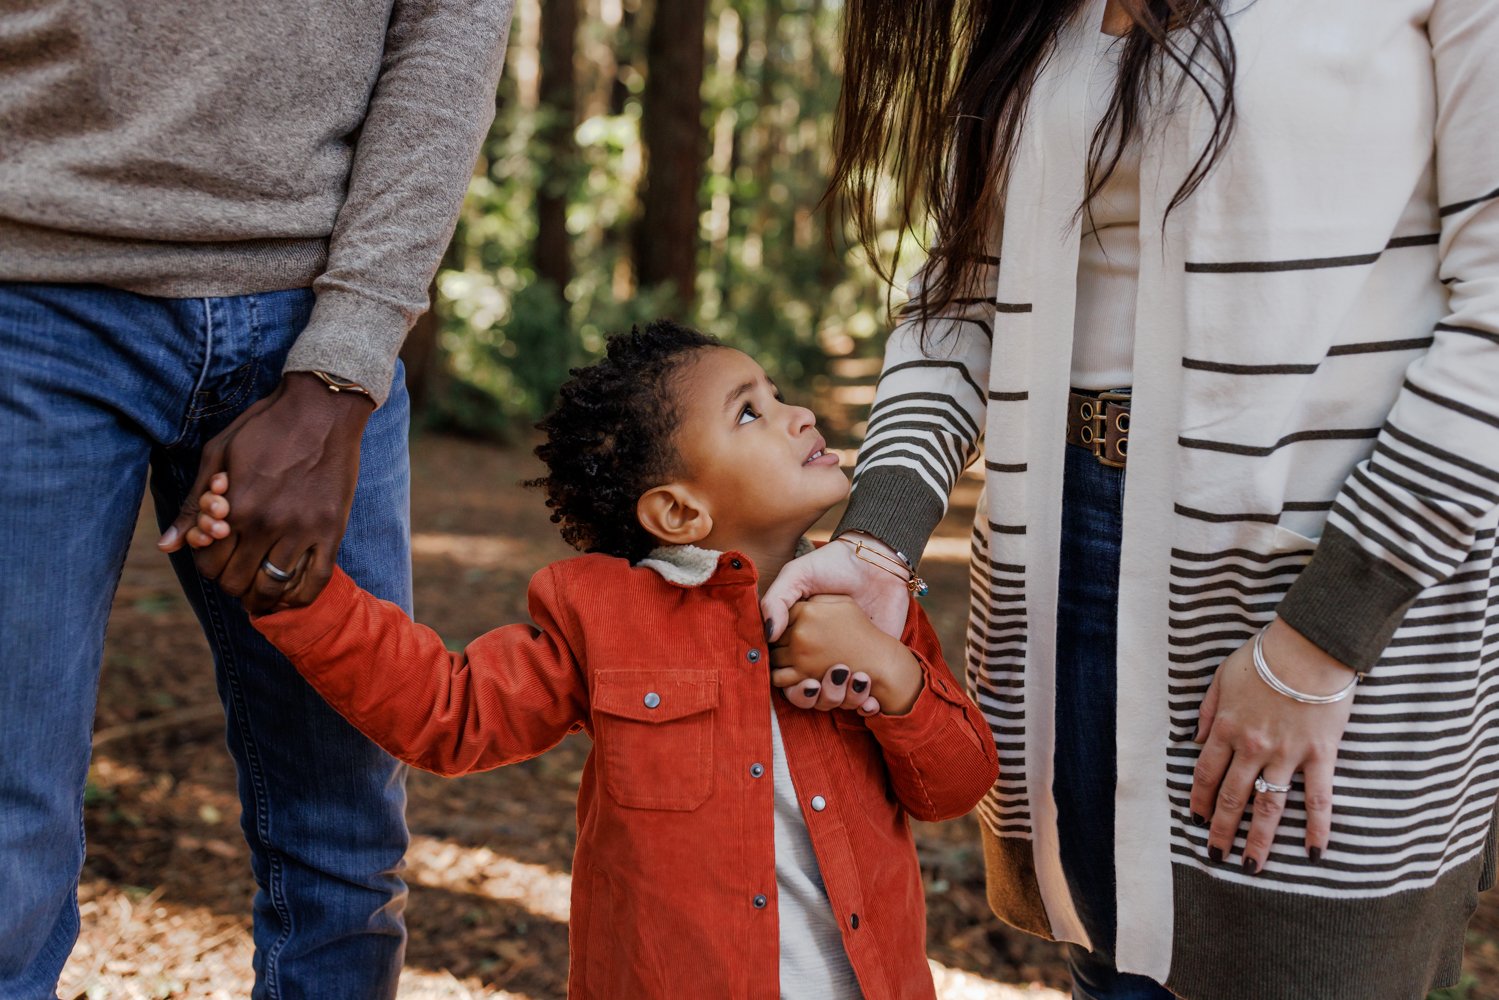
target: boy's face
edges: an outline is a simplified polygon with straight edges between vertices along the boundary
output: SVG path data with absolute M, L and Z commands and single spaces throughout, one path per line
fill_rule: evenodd
M 740 351 L 721 347 L 704 348 L 677 377 L 681 422 L 672 439 L 683 465 L 682 481 L 704 503 L 713 520 L 715 534 L 735 540 L 755 537 L 764 532 L 785 533 L 789 528 L 799 535 L 828 510 L 846 498 L 850 488 L 835 452 L 824 451 L 825 441 L 815 428 L 815 415 L 804 407 L 787 405 L 760 365 Z

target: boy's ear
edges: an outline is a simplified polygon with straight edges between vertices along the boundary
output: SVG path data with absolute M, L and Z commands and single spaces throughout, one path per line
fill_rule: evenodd
M 680 483 L 670 483 L 650 489 L 637 502 L 637 519 L 644 529 L 665 545 L 693 544 L 703 539 L 711 532 L 713 525 L 711 514 L 691 489 Z

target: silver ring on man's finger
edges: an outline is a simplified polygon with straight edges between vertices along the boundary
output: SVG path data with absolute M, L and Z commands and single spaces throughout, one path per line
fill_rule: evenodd
M 1270 793 L 1290 793 L 1292 786 L 1288 784 L 1283 785 L 1270 782 L 1262 774 L 1257 776 L 1254 782 L 1254 788 L 1256 792 L 1261 794 Z
M 263 559 L 260 568 L 269 577 L 273 580 L 279 583 L 286 583 L 292 580 L 296 574 L 282 569 L 273 564 L 269 559 Z

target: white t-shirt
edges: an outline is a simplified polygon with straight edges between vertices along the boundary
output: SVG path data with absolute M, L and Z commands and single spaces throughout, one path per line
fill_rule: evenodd
M 1084 210 L 1078 260 L 1071 380 L 1073 387 L 1097 390 L 1129 387 L 1132 383 L 1135 312 L 1139 273 L 1140 145 L 1136 137 L 1127 144 L 1121 158 L 1105 185 Z M 1125 40 L 1098 31 L 1093 33 L 1098 58 L 1077 62 L 1078 72 L 1090 73 L 1087 133 L 1088 142 L 1105 113 L 1114 90 Z

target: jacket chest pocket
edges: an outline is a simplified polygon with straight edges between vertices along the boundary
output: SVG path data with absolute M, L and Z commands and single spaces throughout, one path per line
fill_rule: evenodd
M 596 746 L 606 791 L 619 805 L 632 808 L 690 811 L 702 805 L 712 792 L 714 717 L 719 698 L 718 677 L 694 670 L 602 670 L 595 673 L 593 695 Z

